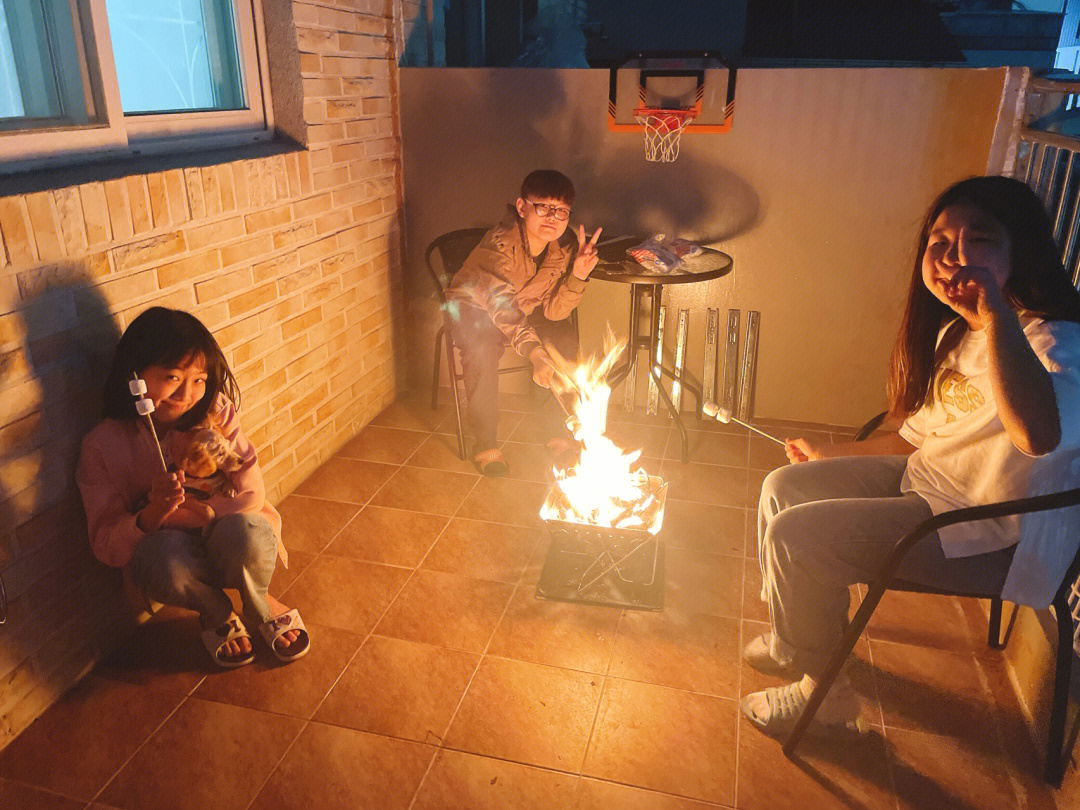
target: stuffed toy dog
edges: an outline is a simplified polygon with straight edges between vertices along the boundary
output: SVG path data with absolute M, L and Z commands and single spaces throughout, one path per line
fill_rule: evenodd
M 177 470 L 185 472 L 185 489 L 190 496 L 201 499 L 217 494 L 231 497 L 236 494 L 236 489 L 228 474 L 240 468 L 242 462 L 213 422 L 206 420 L 188 431 L 170 435 L 169 448 L 173 465 Z

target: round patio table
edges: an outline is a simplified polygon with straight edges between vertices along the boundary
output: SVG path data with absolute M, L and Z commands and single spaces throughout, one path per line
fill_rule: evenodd
M 662 352 L 658 354 L 662 290 L 665 285 L 699 283 L 722 277 L 732 271 L 733 261 L 728 254 L 704 247 L 701 255 L 683 260 L 684 266 L 678 271 L 665 274 L 653 273 L 626 254 L 626 249 L 644 240 L 636 237 L 621 237 L 598 245 L 599 262 L 589 278 L 630 285 L 630 319 L 626 360 L 608 375 L 608 382 L 613 387 L 624 379 L 635 365 L 639 351 L 647 351 L 649 375 L 680 433 L 683 463 L 688 462 L 688 435 L 680 415 L 662 381 L 663 375 L 678 383 L 695 397 L 699 419 L 701 414 L 702 398 L 701 390 L 664 364 Z M 649 302 L 650 310 L 646 328 L 642 330 L 641 315 L 646 298 Z

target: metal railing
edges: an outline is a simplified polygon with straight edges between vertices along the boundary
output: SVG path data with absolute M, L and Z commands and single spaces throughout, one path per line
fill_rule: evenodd
M 1054 133 L 1023 130 L 1020 135 L 1015 176 L 1025 182 L 1041 197 L 1054 225 L 1054 237 L 1061 249 L 1063 262 L 1075 286 L 1080 285 L 1080 158 L 1076 157 L 1080 149 L 1080 140 Z
M 1080 130 L 1074 124 L 1080 114 L 1080 83 L 1035 79 L 1027 88 L 1024 101 L 1024 125 L 1020 130 L 1013 176 L 1024 181 L 1039 195 L 1052 219 L 1054 237 L 1060 249 L 1064 266 L 1074 285 L 1080 289 L 1080 156 L 1080 138 L 1065 133 Z M 1068 600 L 1074 624 L 1078 625 L 1074 638 L 1074 650 L 1080 656 L 1080 578 L 1071 585 Z

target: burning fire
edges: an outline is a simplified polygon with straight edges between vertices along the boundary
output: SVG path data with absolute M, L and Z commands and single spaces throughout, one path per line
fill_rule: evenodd
M 606 380 L 607 375 L 626 347 L 626 340 L 616 339 L 609 327 L 605 335 L 603 356 L 593 357 L 573 367 L 561 358 L 555 357 L 559 372 L 552 381 L 552 391 L 569 415 L 566 424 L 582 447 L 576 465 L 566 469 L 554 468 L 555 484 L 540 512 L 541 518 L 618 529 L 644 528 L 652 535 L 660 530 L 663 517 L 662 501 L 657 499 L 662 482 L 641 469 L 633 469 L 642 451 L 624 452 L 605 435 L 611 389 Z

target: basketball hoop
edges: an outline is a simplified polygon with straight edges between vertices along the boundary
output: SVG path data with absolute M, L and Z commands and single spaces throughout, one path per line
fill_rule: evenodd
M 654 162 L 672 162 L 678 157 L 682 132 L 696 116 L 695 109 L 639 108 L 634 110 L 634 116 L 644 129 L 644 133 L 646 160 Z

